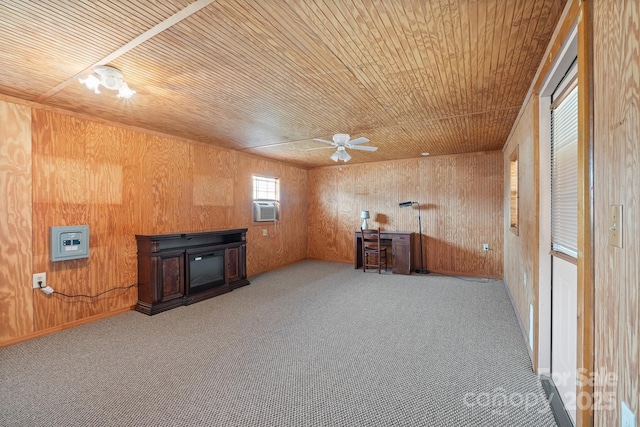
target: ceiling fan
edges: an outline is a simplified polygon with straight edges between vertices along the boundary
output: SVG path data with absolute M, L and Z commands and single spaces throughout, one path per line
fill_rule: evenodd
M 333 135 L 333 141 L 329 141 L 322 139 L 315 139 L 313 140 L 324 143 L 336 148 L 336 151 L 331 155 L 331 159 L 335 161 L 341 160 L 344 162 L 350 161 L 351 157 L 346 151 L 347 148 L 357 150 L 373 152 L 377 150 L 379 147 L 367 146 L 363 146 L 359 145 L 370 141 L 366 137 L 361 137 L 351 140 L 349 134 L 342 134 L 340 133 Z M 324 148 L 331 148 L 329 147 L 321 147 Z

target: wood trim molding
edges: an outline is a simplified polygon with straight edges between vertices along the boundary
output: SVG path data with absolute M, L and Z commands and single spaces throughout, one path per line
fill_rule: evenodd
M 580 2 L 583 0 L 569 0 L 565 13 L 561 18 L 562 23 L 556 34 L 554 34 L 553 43 L 544 58 L 545 58 L 538 71 L 535 82 L 532 88 L 532 94 L 538 95 L 543 84 L 563 46 L 563 42 L 567 39 L 574 28 L 577 20 L 579 20 L 580 8 Z
M 550 250 L 549 253 L 553 257 L 561 259 L 574 265 L 577 265 L 577 259 L 573 257 L 562 252 L 561 252 L 554 250 Z
M 0 348 L 7 347 L 13 345 L 36 338 L 37 338 L 53 334 L 61 331 L 97 321 L 127 312 L 135 310 L 135 305 L 133 305 L 112 311 L 81 319 L 58 326 L 38 331 L 28 334 L 0 343 Z
M 519 235 L 520 218 L 520 175 L 519 152 L 519 145 L 516 145 L 509 157 L 509 213 L 510 231 L 517 236 Z M 515 201 L 515 223 L 512 217 L 514 213 L 514 202 L 512 193 L 513 191 L 513 173 L 512 166 L 515 161 L 516 166 Z
M 595 350 L 594 339 L 595 321 L 594 296 L 595 292 L 594 275 L 594 220 L 593 216 L 594 206 L 593 194 L 594 172 L 593 157 L 594 153 L 593 140 L 594 131 L 593 108 L 593 23 L 592 19 L 593 1 L 581 0 L 578 18 L 578 80 L 584 83 L 578 86 L 578 228 L 578 245 L 577 272 L 578 278 L 577 291 L 577 370 L 582 369 L 586 372 L 593 373 L 595 369 L 594 360 Z M 591 405 L 577 405 L 576 423 L 577 427 L 590 427 L 594 425 L 594 413 Z M 588 381 L 584 382 L 578 380 L 576 396 L 591 395 L 590 402 L 593 402 L 594 385 Z
M 532 361 L 534 372 L 539 372 L 540 320 L 540 302 L 539 287 L 540 265 L 539 259 L 540 243 L 540 214 L 535 214 L 534 223 L 535 232 L 537 237 L 534 241 L 535 248 L 533 252 L 533 281 L 532 285 L 533 314 L 534 331 L 538 331 L 534 335 L 534 341 L 532 347 L 533 356 Z M 533 105 L 533 153 L 534 163 L 533 167 L 534 201 L 534 208 L 536 213 L 540 212 L 540 113 L 540 98 L 536 96 L 532 99 Z

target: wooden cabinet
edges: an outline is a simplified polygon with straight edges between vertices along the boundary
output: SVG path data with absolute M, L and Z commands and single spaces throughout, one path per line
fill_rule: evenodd
M 194 303 L 232 290 L 249 284 L 246 275 L 246 229 L 236 229 L 195 233 L 160 235 L 137 235 L 138 253 L 138 302 L 135 310 L 151 315 L 179 306 Z
M 144 255 L 139 254 L 138 277 L 138 302 L 135 309 L 150 315 L 182 305 L 185 291 L 184 284 L 184 251 L 170 251 L 156 256 Z
M 398 274 L 411 274 L 412 269 L 411 248 L 411 234 L 395 235 L 392 240 L 392 272 Z
M 249 284 L 246 281 L 246 244 L 227 247 L 225 256 L 227 281 L 233 289 Z
M 159 292 L 158 299 L 159 302 L 164 302 L 183 297 L 184 295 L 184 254 L 181 252 L 173 254 L 164 254 L 158 258 L 158 264 L 160 268 L 157 288 Z
M 227 281 L 230 282 L 235 280 L 238 278 L 239 274 L 238 264 L 239 260 L 238 250 L 237 246 L 232 248 L 227 248 L 225 256 L 226 262 L 226 269 Z

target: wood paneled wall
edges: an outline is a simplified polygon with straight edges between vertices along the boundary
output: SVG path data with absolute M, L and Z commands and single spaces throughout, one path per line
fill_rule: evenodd
M 504 149 L 504 169 L 505 173 L 504 200 L 504 249 L 505 253 L 504 262 L 504 277 L 505 283 L 508 288 L 525 337 L 528 341 L 530 324 L 529 313 L 529 305 L 534 304 L 534 310 L 537 311 L 536 292 L 537 288 L 536 283 L 537 270 L 538 234 L 536 192 L 537 186 L 533 167 L 536 148 L 534 142 L 535 116 L 538 103 L 532 98 L 527 104 L 509 140 Z M 518 234 L 510 230 L 510 206 L 509 167 L 511 155 L 516 149 L 518 153 Z M 528 343 L 530 350 L 534 350 L 534 343 Z M 525 287 L 525 274 L 529 285 Z
M 425 267 L 434 272 L 502 278 L 503 249 L 502 208 L 503 166 L 501 152 L 469 154 L 331 167 L 309 170 L 309 207 L 308 214 L 309 236 L 309 257 L 332 261 L 353 262 L 353 232 L 361 226 L 360 212 L 365 209 L 370 211 L 369 225 L 384 230 L 409 231 L 418 231 L 418 213 L 416 208 L 399 208 L 398 203 L 409 200 L 421 203 Z M 485 260 L 482 243 L 489 243 L 490 249 Z
M 595 393 L 611 393 L 613 410 L 595 411 L 595 426 L 620 426 L 620 402 L 624 400 L 640 420 L 640 222 L 640 119 L 640 4 L 637 0 L 597 1 L 593 5 L 594 83 L 593 105 L 594 111 L 594 206 L 595 324 L 595 368 L 615 375 L 614 385 L 596 384 Z M 623 205 L 623 248 L 608 246 L 609 206 L 618 204 Z
M 593 245 L 595 294 L 594 299 L 594 372 L 590 375 L 595 375 L 594 398 L 600 405 L 593 406 L 593 426 L 616 426 L 621 424 L 621 402 L 625 401 L 638 418 L 640 411 L 640 288 L 640 228 L 636 220 L 640 215 L 640 171 L 637 166 L 640 162 L 640 54 L 640 4 L 634 0 L 596 0 L 592 3 L 593 81 L 589 82 L 593 88 L 593 212 L 594 222 Z M 531 150 L 537 126 L 535 119 L 537 107 L 533 97 L 528 103 L 504 150 L 505 165 L 515 145 L 519 146 L 521 176 L 520 209 L 520 237 L 505 233 L 505 280 L 513 297 L 517 312 L 526 330 L 528 323 L 528 303 L 533 301 L 530 291 L 522 286 L 522 275 L 536 265 L 533 247 L 537 245 L 537 234 L 526 231 L 536 223 L 536 209 L 527 209 L 525 204 L 534 202 L 536 195 L 526 189 L 534 187 L 535 159 Z M 608 246 L 609 211 L 610 205 L 623 204 L 623 248 Z M 589 418 L 579 417 L 578 425 L 591 425 Z M 505 203 L 504 223 L 508 225 L 508 205 Z M 565 27 L 572 25 L 571 20 L 558 24 Z M 585 5 L 575 2 L 576 9 Z M 577 351 L 591 351 L 580 347 Z M 547 72 L 550 64 L 544 64 Z
M 57 291 L 69 294 L 97 294 L 116 287 L 124 287 L 138 283 L 135 234 L 167 233 L 248 227 L 247 268 L 249 276 L 307 258 L 307 171 L 281 163 L 214 147 L 94 122 L 54 112 L 2 103 L 0 172 L 2 176 L 0 228 L 2 232 L 3 261 L 0 288 L 2 296 L 2 328 L 0 344 L 21 337 L 131 307 L 138 301 L 136 288 L 109 292 L 98 298 L 70 298 L 56 294 L 49 296 L 31 289 L 31 273 L 47 272 L 47 283 Z M 90 257 L 86 259 L 51 263 L 49 234 L 51 225 L 89 224 L 90 228 Z M 280 178 L 282 217 L 278 227 L 252 222 L 252 174 L 261 174 Z M 262 228 L 269 231 L 269 237 L 262 237 Z
M 33 320 L 33 307 L 31 303 L 32 223 L 31 203 L 32 199 L 31 123 L 31 113 L 30 108 L 0 101 L 0 343 L 30 333 Z

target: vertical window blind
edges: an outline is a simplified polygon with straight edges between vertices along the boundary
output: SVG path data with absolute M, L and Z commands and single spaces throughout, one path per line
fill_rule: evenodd
M 551 115 L 551 232 L 552 250 L 577 258 L 577 249 L 578 189 L 577 152 L 578 130 L 578 104 L 577 79 L 573 78 L 557 95 L 554 92 Z

